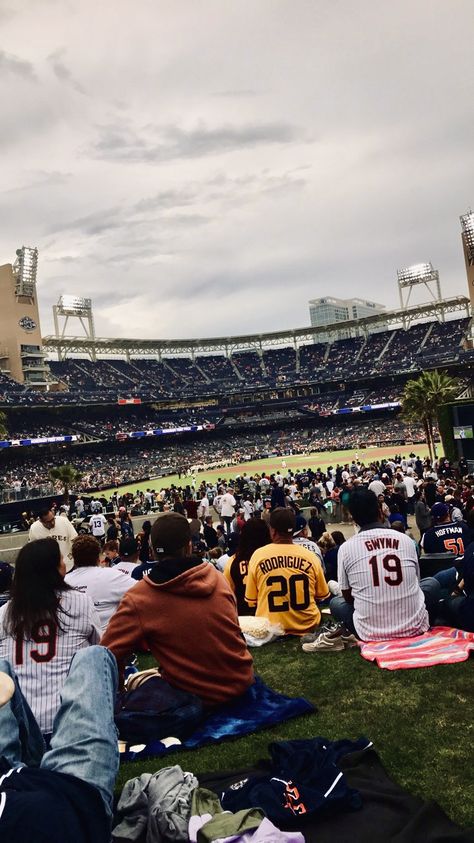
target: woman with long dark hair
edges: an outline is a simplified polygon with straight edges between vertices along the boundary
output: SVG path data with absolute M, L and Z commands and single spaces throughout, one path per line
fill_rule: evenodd
M 139 560 L 143 563 L 149 562 L 152 558 L 150 537 L 152 524 L 150 520 L 145 520 L 142 525 L 141 531 L 136 536 L 139 546 Z
M 229 558 L 223 573 L 236 597 L 238 615 L 255 615 L 255 608 L 250 608 L 245 599 L 245 592 L 248 570 L 248 564 L 255 550 L 270 543 L 271 539 L 267 523 L 261 519 L 249 519 L 243 526 L 240 532 L 239 543 L 235 554 Z
M 60 705 L 60 693 L 66 678 L 72 657 L 78 650 L 100 642 L 101 631 L 99 618 L 89 597 L 72 589 L 64 581 L 66 570 L 59 545 L 55 539 L 47 538 L 24 544 L 17 557 L 10 599 L 0 610 L 0 657 L 8 660 L 17 674 L 22 691 L 44 735 L 49 735 L 52 731 L 54 717 Z

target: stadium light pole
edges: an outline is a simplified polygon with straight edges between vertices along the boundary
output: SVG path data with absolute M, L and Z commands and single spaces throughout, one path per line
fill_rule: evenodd
M 468 212 L 460 217 L 461 227 L 461 232 L 467 279 L 471 308 L 471 316 L 474 312 L 474 213 L 470 208 Z M 471 334 L 469 340 L 471 347 L 474 347 L 474 325 L 471 321 Z
M 61 295 L 57 304 L 53 306 L 53 316 L 55 328 L 55 335 L 58 340 L 62 340 L 65 336 L 67 326 L 70 318 L 78 319 L 85 333 L 85 338 L 93 342 L 95 339 L 95 331 L 92 308 L 92 302 L 90 298 L 86 298 L 74 295 Z M 96 361 L 96 351 L 93 344 L 90 350 L 91 360 Z M 64 322 L 60 331 L 59 317 L 64 317 Z M 59 359 L 62 359 L 62 353 L 60 347 L 58 350 Z
M 432 299 L 437 302 L 442 300 L 439 272 L 434 269 L 431 262 L 425 262 L 412 265 L 406 268 L 397 271 L 397 278 L 399 291 L 400 303 L 402 311 L 406 311 L 408 307 L 413 289 L 418 286 L 424 285 Z M 403 318 L 404 327 L 407 327 L 407 319 Z M 442 312 L 440 320 L 444 321 L 444 315 Z

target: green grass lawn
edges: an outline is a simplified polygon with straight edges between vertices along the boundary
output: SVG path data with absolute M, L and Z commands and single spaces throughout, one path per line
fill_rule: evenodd
M 304 654 L 297 640 L 291 639 L 252 650 L 256 671 L 276 690 L 292 696 L 304 696 L 317 705 L 317 712 L 238 740 L 225 742 L 189 752 L 173 753 L 161 759 L 150 759 L 122 765 L 116 787 L 121 788 L 125 780 L 146 771 L 152 772 L 174 763 L 180 764 L 183 769 L 198 773 L 244 768 L 267 754 L 267 744 L 273 740 L 306 738 L 322 735 L 331 739 L 367 737 L 372 741 L 390 775 L 409 791 L 426 799 L 436 799 L 452 819 L 463 826 L 474 825 L 474 766 L 472 762 L 474 731 L 473 707 L 474 693 L 474 659 L 461 664 L 387 672 L 363 660 L 357 650 L 328 654 Z M 151 659 L 143 658 L 141 667 L 150 666 Z
M 219 478 L 232 478 L 245 472 L 250 475 L 263 472 L 271 474 L 279 470 L 283 473 L 282 464 L 282 458 L 286 461 L 287 468 L 294 469 L 310 468 L 314 470 L 318 468 L 326 470 L 331 465 L 350 463 L 357 453 L 360 460 L 367 464 L 374 460 L 385 458 L 390 458 L 400 451 L 400 446 L 384 446 L 386 447 L 314 452 L 307 455 L 298 455 L 282 457 L 275 457 L 257 460 L 223 468 L 205 470 L 197 474 L 198 483 L 203 481 L 214 482 Z M 139 490 L 144 491 L 148 488 L 159 489 L 173 484 L 184 487 L 190 480 L 184 477 L 178 478 L 178 475 L 172 475 L 162 478 L 132 483 L 118 487 L 122 494 Z M 426 445 L 409 445 L 402 448 L 404 456 L 414 452 L 423 459 L 428 455 L 428 449 Z

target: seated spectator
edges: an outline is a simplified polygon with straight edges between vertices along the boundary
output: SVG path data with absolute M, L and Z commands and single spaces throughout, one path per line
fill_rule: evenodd
M 239 536 L 239 543 L 235 554 L 228 559 L 224 571 L 224 575 L 236 598 L 238 616 L 255 615 L 255 608 L 250 608 L 245 599 L 245 594 L 248 572 L 248 563 L 254 552 L 258 549 L 270 543 L 270 534 L 267 524 L 260 519 L 250 519 L 244 526 Z
M 230 547 L 230 536 L 228 537 L 223 526 L 219 524 L 216 526 L 217 540 L 217 544 L 224 552 L 228 544 Z M 231 532 L 231 536 L 235 535 L 239 535 Z
M 0 562 L 0 606 L 4 605 L 10 598 L 10 590 L 14 573 L 14 569 L 8 562 Z
M 110 568 L 99 566 L 101 549 L 99 541 L 91 535 L 79 535 L 72 544 L 73 568 L 65 577 L 65 582 L 73 588 L 90 597 L 99 616 L 102 633 L 104 632 L 112 615 L 116 610 L 124 593 L 135 585 L 136 581 L 126 574 L 119 570 L 118 566 Z
M 301 515 L 297 515 L 293 535 L 293 543 L 305 548 L 315 554 L 315 555 L 320 561 L 324 569 L 322 553 L 317 543 L 308 538 L 308 526 L 305 518 Z
M 151 521 L 145 520 L 142 525 L 141 531 L 137 534 L 136 538 L 139 548 L 139 554 L 138 558 L 141 563 L 148 563 L 152 557 L 151 550 L 150 533 L 151 535 Z
M 421 540 L 421 546 L 424 553 L 453 553 L 456 557 L 456 565 L 462 562 L 465 549 L 470 542 L 471 537 L 469 528 L 465 522 L 456 522 L 452 521 L 449 505 L 442 502 L 436 502 L 431 509 L 431 514 L 433 521 L 433 526 L 426 530 Z
M 339 548 L 346 540 L 344 534 L 340 531 L 334 531 L 331 533 L 324 533 L 320 540 L 319 545 L 323 552 L 325 572 L 326 578 L 328 582 L 332 580 L 337 580 L 337 563 Z M 321 544 L 323 540 L 326 540 L 326 548 Z
M 457 572 L 455 568 L 450 569 L 451 577 L 450 581 L 446 580 L 448 572 L 440 572 L 440 583 L 443 589 L 449 585 L 449 590 L 453 593 L 446 599 L 441 601 L 438 608 L 439 617 L 449 625 L 470 632 L 474 632 L 474 545 L 472 542 L 466 550 L 463 562 L 463 580 L 457 584 Z
M 101 634 L 100 620 L 90 598 L 72 589 L 64 580 L 66 571 L 57 540 L 52 539 L 39 539 L 22 547 L 17 557 L 10 601 L 0 608 L 0 656 L 15 665 L 21 688 L 44 735 L 51 735 L 53 722 L 60 703 L 60 694 L 67 675 L 72 657 L 79 650 L 99 642 Z
M 215 548 L 218 544 L 218 535 L 216 530 L 213 526 L 212 516 L 209 515 L 205 517 L 203 531 L 204 539 L 209 549 Z
M 332 616 L 362 640 L 379 640 L 415 636 L 427 631 L 430 624 L 428 610 L 434 617 L 440 593 L 439 583 L 431 577 L 420 582 L 418 560 L 413 541 L 408 537 L 383 527 L 382 516 L 376 495 L 368 489 L 359 489 L 351 495 L 349 507 L 353 519 L 360 529 L 358 534 L 350 538 L 340 547 L 338 555 L 338 580 L 343 596 L 331 599 L 330 606 Z
M 130 575 L 139 563 L 138 555 L 139 551 L 138 543 L 136 539 L 132 537 L 127 537 L 120 540 L 119 549 L 119 557 L 114 561 L 114 565 L 123 573 Z
M 296 527 L 296 516 L 290 508 L 277 507 L 271 514 L 270 523 L 271 543 L 255 551 L 249 562 L 245 599 L 251 607 L 256 607 L 256 616 L 268 618 L 272 624 L 280 624 L 286 632 L 303 635 L 319 625 L 321 616 L 315 601 L 329 597 L 329 592 L 320 561 L 313 552 L 293 543 L 293 532 Z
M 61 705 L 55 719 L 50 748 L 46 751 L 41 731 L 28 706 L 28 700 L 20 689 L 9 660 L 0 659 L 0 839 L 5 842 L 38 843 L 110 843 L 114 783 L 118 771 L 119 759 L 113 705 L 117 690 L 117 669 L 114 657 L 103 647 L 91 646 L 73 656 L 61 693 Z M 18 775 L 9 775 L 14 769 Z
M 152 527 L 151 540 L 157 563 L 135 588 L 124 595 L 118 610 L 111 620 L 103 639 L 103 644 L 115 654 L 122 668 L 125 659 L 144 641 L 157 661 L 164 679 L 173 686 L 198 695 L 206 706 L 214 706 L 227 701 L 243 693 L 254 681 L 252 659 L 245 645 L 238 623 L 234 597 L 225 580 L 213 565 L 192 556 L 191 530 L 187 518 L 177 513 L 170 512 L 158 518 Z
M 119 553 L 119 542 L 116 540 L 111 540 L 106 542 L 103 549 L 103 555 L 102 559 L 100 563 L 103 567 L 110 567 L 116 563 L 120 558 Z

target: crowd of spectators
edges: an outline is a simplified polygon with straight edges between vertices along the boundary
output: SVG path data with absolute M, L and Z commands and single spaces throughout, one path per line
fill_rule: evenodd
M 130 362 L 120 359 L 93 361 L 79 358 L 50 362 L 51 373 L 59 386 L 59 391 L 39 392 L 24 389 L 5 375 L 0 373 L 0 403 L 17 405 L 91 403 L 116 401 L 118 397 L 138 397 L 148 401 L 176 397 L 203 396 L 207 393 L 225 390 L 230 393 L 267 386 L 278 387 L 340 378 L 345 380 L 397 372 L 417 372 L 425 366 L 459 361 L 463 354 L 470 354 L 462 345 L 468 326 L 469 319 L 455 319 L 451 321 L 420 323 L 405 330 L 401 328 L 373 333 L 366 338 L 358 337 L 304 345 L 297 347 L 266 348 L 260 355 L 257 351 L 234 352 L 229 359 L 219 354 L 198 355 L 194 358 L 180 356 L 157 359 L 138 358 Z
M 0 484 L 0 497 L 6 502 L 34 496 L 32 491 L 50 486 L 49 471 L 51 464 L 72 463 L 83 477 L 76 488 L 81 492 L 112 487 L 177 473 L 197 472 L 208 467 L 223 467 L 263 458 L 288 454 L 304 454 L 334 449 L 364 448 L 368 446 L 424 442 L 423 427 L 395 418 L 363 422 L 351 424 L 336 423 L 310 429 L 301 421 L 285 428 L 260 430 L 252 426 L 248 433 L 220 431 L 218 437 L 210 432 L 166 442 L 161 438 L 146 440 L 146 447 L 142 446 L 143 439 L 133 443 L 118 443 L 105 446 L 89 444 L 74 447 L 73 451 L 64 446 L 54 457 L 40 450 L 26 457 L 17 449 L 9 455 L 8 463 L 4 462 Z M 60 491 L 60 483 L 54 489 Z

